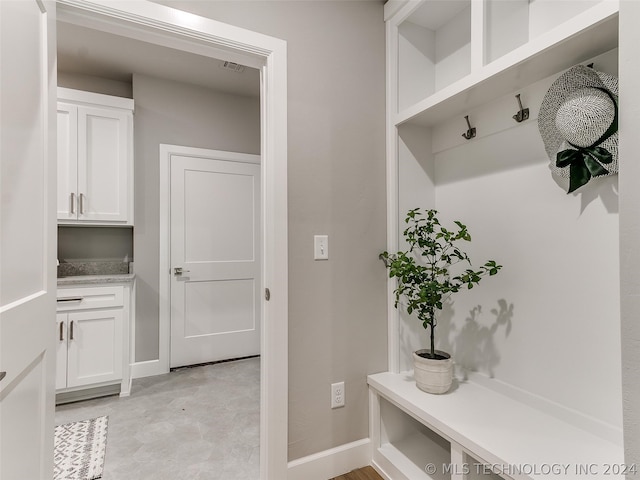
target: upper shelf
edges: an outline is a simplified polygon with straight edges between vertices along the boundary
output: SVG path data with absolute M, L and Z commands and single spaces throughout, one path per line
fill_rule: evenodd
M 427 0 L 420 2 L 409 2 L 394 15 L 393 22 L 397 29 L 397 98 L 398 112 L 393 118 L 396 125 L 410 123 L 428 126 L 468 110 L 617 47 L 618 43 L 618 18 L 619 2 L 615 0 L 558 1 L 554 2 L 519 0 Z

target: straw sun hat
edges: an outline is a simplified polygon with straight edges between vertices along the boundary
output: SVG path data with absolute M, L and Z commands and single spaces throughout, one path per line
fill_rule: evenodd
M 615 76 L 604 73 L 582 65 L 576 65 L 563 74 L 551 85 L 542 102 L 538 118 L 538 125 L 550 162 L 550 167 L 553 175 L 569 180 L 568 194 L 585 185 L 594 177 L 616 174 L 618 170 L 618 80 Z

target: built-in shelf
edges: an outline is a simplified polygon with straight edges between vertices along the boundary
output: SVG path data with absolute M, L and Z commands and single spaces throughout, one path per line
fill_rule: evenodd
M 389 0 L 385 5 L 387 41 L 387 188 L 389 251 L 400 248 L 403 213 L 416 206 L 466 210 L 482 187 L 500 185 L 494 166 L 497 157 L 505 157 L 499 178 L 524 178 L 525 168 L 547 162 L 546 154 L 537 152 L 526 165 L 512 160 L 507 148 L 540 147 L 536 125 L 537 107 L 552 80 L 573 65 L 607 57 L 608 74 L 617 70 L 610 59 L 618 45 L 619 0 Z M 535 359 L 522 357 L 512 342 L 508 355 L 515 364 L 502 381 L 471 376 L 445 395 L 429 395 L 417 389 L 411 373 L 397 373 L 411 367 L 411 351 L 421 348 L 418 329 L 393 307 L 394 280 L 389 281 L 389 372 L 370 375 L 370 428 L 373 447 L 372 464 L 388 480 L 445 480 L 546 479 L 552 476 L 565 479 L 624 479 L 623 437 L 614 414 L 581 400 L 580 394 L 556 395 L 553 385 L 563 385 L 564 375 L 536 370 Z M 520 93 L 531 113 L 528 123 L 515 123 L 512 118 L 516 105 L 513 96 Z M 619 405 L 617 387 L 610 382 L 611 389 L 601 389 L 597 395 L 615 410 Z M 470 142 L 461 139 L 467 114 L 479 135 Z M 508 469 L 489 474 L 475 465 L 494 465 Z M 595 386 L 580 383 L 577 392 L 591 391 Z M 462 192 L 459 206 L 455 204 L 453 192 Z M 578 382 L 591 382 L 583 375 L 576 375 Z M 537 182 L 537 177 L 527 176 L 526 181 Z M 543 469 L 563 467 L 561 472 Z M 433 463 L 435 471 L 425 468 Z
M 466 467 L 474 472 L 480 468 L 476 464 L 497 466 L 495 471 L 505 478 L 546 479 L 550 474 L 545 470 L 555 465 L 562 466 L 562 474 L 558 478 L 569 479 L 623 479 L 620 468 L 624 463 L 624 454 L 622 445 L 599 437 L 570 423 L 493 390 L 472 382 L 460 382 L 449 394 L 439 395 L 426 394 L 417 388 L 411 372 L 397 374 L 387 372 L 369 376 L 368 380 L 373 396 L 378 402 L 376 408 L 380 421 L 381 441 L 374 458 L 384 457 L 409 480 L 449 478 L 443 474 L 443 465 L 454 464 L 449 471 L 461 473 Z M 436 464 L 437 475 L 428 475 L 424 469 L 428 463 Z M 447 456 L 442 441 L 451 444 L 452 456 Z M 393 435 L 391 440 L 385 441 L 385 430 L 392 427 Z M 456 460 L 455 452 L 464 452 L 464 461 Z M 441 441 L 433 440 L 434 433 L 442 437 Z M 425 434 L 421 426 L 427 427 L 431 432 Z M 400 414 L 407 416 L 403 419 L 398 418 Z
M 379 452 L 390 462 L 396 465 L 412 479 L 450 480 L 451 476 L 445 473 L 442 468 L 439 468 L 429 474 L 424 467 L 430 464 L 439 466 L 450 462 L 451 454 L 451 444 L 443 437 L 430 430 L 424 425 L 418 422 L 386 400 L 380 399 L 381 441 Z
M 413 11 L 409 17 L 398 26 L 398 79 L 399 83 L 398 96 L 399 108 L 405 108 L 465 77 L 471 72 L 471 0 L 450 0 L 446 2 L 426 2 Z
M 457 70 L 447 67 L 444 60 L 435 61 L 428 55 L 417 62 L 419 48 L 414 47 L 411 56 L 404 44 L 408 43 L 406 31 L 414 31 L 415 27 L 407 29 L 404 25 L 414 25 L 411 17 L 399 26 L 398 79 L 398 114 L 392 119 L 395 125 L 407 123 L 429 126 L 448 118 L 462 114 L 467 110 L 477 107 L 509 92 L 514 91 L 605 52 L 617 47 L 618 41 L 618 1 L 600 1 L 581 11 L 577 15 L 525 42 L 517 40 L 514 48 L 506 47 L 508 51 L 490 54 L 485 51 L 484 58 L 494 59 L 488 63 L 458 58 L 466 52 L 482 51 L 471 46 L 463 46 L 450 57 L 457 59 Z M 505 45 L 507 40 L 494 40 L 483 45 L 486 51 L 487 45 Z M 413 74 L 403 56 L 413 59 Z M 447 25 L 459 25 L 464 23 L 455 17 Z M 504 33 L 494 33 L 496 38 L 507 37 Z M 470 70 L 466 68 L 468 64 L 480 66 Z M 490 2 L 496 4 L 507 2 Z

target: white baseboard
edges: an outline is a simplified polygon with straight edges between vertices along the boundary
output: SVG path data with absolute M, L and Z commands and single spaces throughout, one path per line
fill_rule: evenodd
M 378 464 L 377 465 L 376 461 L 372 461 L 372 466 L 377 473 L 385 480 L 393 480 L 391 476 Z
M 321 452 L 298 459 L 292 461 L 288 463 L 288 471 L 287 480 L 326 480 L 371 464 L 372 457 L 371 442 L 369 438 L 365 438 L 357 441 L 346 444 Z
M 149 361 L 138 362 L 131 364 L 131 377 L 132 379 L 145 377 L 164 374 L 169 372 L 161 365 L 160 360 L 151 360 Z

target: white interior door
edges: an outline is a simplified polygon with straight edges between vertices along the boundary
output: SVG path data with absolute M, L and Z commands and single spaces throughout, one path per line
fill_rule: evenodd
M 261 293 L 260 272 L 261 223 L 260 218 L 260 171 L 259 156 L 198 149 L 193 149 L 189 155 L 172 155 L 170 159 L 170 205 L 171 309 L 171 367 L 175 367 L 260 354 Z
M 33 0 L 0 1 L 0 192 L 1 196 L 0 217 L 0 479 L 5 480 L 51 480 L 53 473 L 53 434 L 56 348 L 55 344 L 55 213 L 56 209 L 55 126 L 55 73 L 49 68 L 55 64 L 55 7 L 52 3 Z

